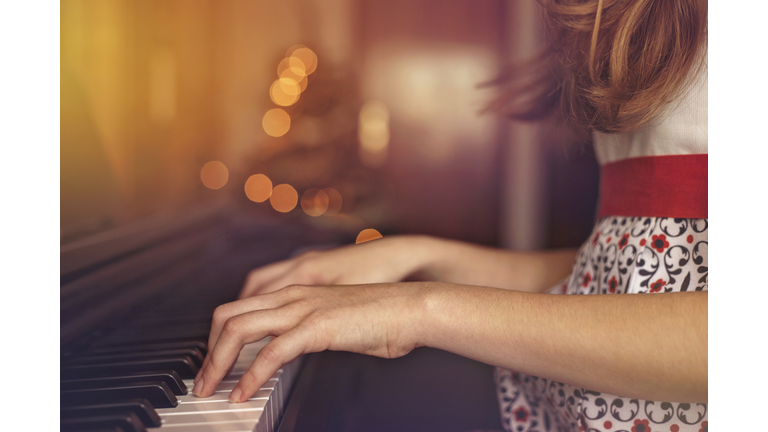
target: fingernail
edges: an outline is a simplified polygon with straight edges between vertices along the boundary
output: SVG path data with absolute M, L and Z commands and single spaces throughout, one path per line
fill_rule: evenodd
M 239 388 L 235 388 L 230 394 L 229 401 L 232 403 L 239 403 L 242 392 Z
M 200 369 L 200 370 L 196 375 L 195 380 L 194 378 L 194 383 L 196 384 L 202 375 L 202 369 Z
M 201 397 L 201 393 L 203 388 L 204 381 L 202 377 L 201 377 L 198 382 L 195 383 L 193 390 L 194 395 L 198 397 Z

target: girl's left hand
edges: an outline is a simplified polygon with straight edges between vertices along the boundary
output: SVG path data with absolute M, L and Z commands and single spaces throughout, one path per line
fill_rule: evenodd
M 429 283 L 322 286 L 290 286 L 275 292 L 248 298 L 219 306 L 215 311 L 208 345 L 209 352 L 195 381 L 194 394 L 199 397 L 210 396 L 236 360 L 243 346 L 260 340 L 268 336 L 276 336 L 261 351 L 230 394 L 230 401 L 234 403 L 247 400 L 282 366 L 302 354 L 327 350 L 347 351 L 387 358 L 403 356 L 419 345 L 420 319 L 423 315 L 424 294 Z

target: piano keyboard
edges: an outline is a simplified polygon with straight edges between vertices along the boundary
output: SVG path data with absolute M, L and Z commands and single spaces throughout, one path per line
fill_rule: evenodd
M 245 346 L 231 371 L 222 381 L 212 396 L 204 398 L 198 398 L 189 391 L 186 395 L 178 397 L 178 407 L 156 409 L 163 424 L 158 428 L 150 428 L 150 430 L 159 430 L 201 432 L 273 432 L 279 424 L 286 398 L 297 373 L 299 359 L 283 367 L 254 395 L 243 403 L 233 404 L 228 401 L 229 394 L 242 375 L 250 366 L 261 348 L 267 343 L 268 339 Z M 185 379 L 184 384 L 191 390 L 194 385 L 193 379 Z
M 195 397 L 190 390 L 195 386 L 191 374 L 182 379 L 176 371 L 168 371 L 162 381 L 163 386 L 156 386 L 162 374 L 149 372 L 121 377 L 82 378 L 62 381 L 62 431 L 75 430 L 108 430 L 124 432 L 137 432 L 156 430 L 202 432 L 274 432 L 280 422 L 287 396 L 296 377 L 301 359 L 297 359 L 278 370 L 266 384 L 246 402 L 233 404 L 228 401 L 229 394 L 242 375 L 250 366 L 263 346 L 268 342 L 268 338 L 244 347 L 232 369 L 222 381 L 212 396 L 204 398 Z M 125 405 L 132 402 L 136 405 L 140 405 L 139 414 Z M 100 412 L 107 406 L 113 407 L 109 413 Z M 120 391 L 135 391 L 135 394 L 121 394 Z M 138 377 L 130 383 L 128 378 Z M 148 390 L 156 390 L 151 395 Z M 115 383 L 124 380 L 123 384 Z
M 267 340 L 245 346 L 235 365 L 211 398 L 200 399 L 191 394 L 194 379 L 207 353 L 207 341 L 214 309 L 219 305 L 235 300 L 248 270 L 287 257 L 301 245 L 325 242 L 337 235 L 310 231 L 292 224 L 280 224 L 235 214 L 227 217 L 220 215 L 177 228 L 176 217 L 171 230 L 151 237 L 123 233 L 100 240 L 86 241 L 62 254 L 62 285 L 61 290 L 60 431 L 81 431 L 138 432 L 167 429 L 173 431 L 275 431 L 280 425 L 300 364 L 298 360 L 284 366 L 249 400 L 240 404 L 229 404 L 228 393 L 251 364 Z

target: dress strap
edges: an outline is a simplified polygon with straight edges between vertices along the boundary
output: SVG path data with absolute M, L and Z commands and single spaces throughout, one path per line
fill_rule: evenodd
M 672 155 L 629 158 L 606 164 L 601 167 L 599 217 L 612 216 L 635 216 L 693 218 L 708 218 L 708 154 L 694 154 L 692 155 Z

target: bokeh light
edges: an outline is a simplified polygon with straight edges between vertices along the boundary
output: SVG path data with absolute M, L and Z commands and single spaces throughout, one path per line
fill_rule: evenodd
M 295 80 L 291 78 L 279 78 L 273 82 L 270 88 L 270 97 L 276 105 L 285 106 L 289 106 L 295 103 L 298 99 L 301 92 L 301 88 Z
M 301 204 L 302 208 L 307 215 L 315 217 L 319 216 L 325 213 L 329 206 L 329 196 L 322 190 L 314 188 L 308 190 L 302 195 Z
M 389 139 L 389 111 L 387 107 L 383 102 L 373 100 L 365 103 L 361 109 L 359 115 L 359 128 L 358 132 L 361 145 L 367 150 L 373 152 L 380 152 L 388 145 Z
M 259 203 L 263 202 L 270 198 L 273 186 L 271 181 L 265 174 L 256 174 L 249 177 L 246 182 L 244 187 L 246 195 L 250 200 Z
M 284 135 L 289 131 L 291 123 L 290 115 L 283 110 L 278 108 L 269 110 L 265 114 L 262 123 L 265 132 L 269 135 L 275 137 L 279 137 Z
M 302 92 L 306 89 L 308 81 L 306 75 L 300 74 L 295 72 L 297 68 L 288 68 L 279 74 L 280 79 L 290 79 L 296 82 L 299 87 L 299 91 Z
M 358 235 L 356 240 L 356 244 L 358 244 L 378 239 L 383 237 L 377 230 L 373 229 L 363 229 Z
M 286 58 L 295 58 L 300 60 L 304 66 L 306 75 L 310 75 L 315 71 L 317 67 L 318 61 L 316 54 L 310 49 L 303 45 L 296 45 L 291 47 L 286 54 Z
M 381 166 L 386 161 L 387 153 L 387 149 L 390 137 L 389 124 L 390 117 L 389 110 L 382 101 L 372 100 L 365 103 L 362 107 L 359 114 L 358 133 L 360 144 L 359 153 L 361 159 L 365 165 L 374 168 Z
M 275 186 L 269 199 L 273 208 L 279 212 L 285 213 L 289 212 L 295 208 L 298 202 L 298 193 L 290 184 L 281 184 L 276 186 Z
M 290 70 L 293 73 L 300 76 L 306 76 L 307 74 L 305 65 L 301 59 L 294 57 L 289 56 L 285 58 L 278 64 L 277 71 L 278 76 L 282 75 L 286 70 Z
M 334 215 L 340 211 L 342 207 L 342 197 L 340 193 L 336 189 L 332 188 L 325 188 L 321 190 L 327 195 L 329 201 L 327 210 L 323 213 L 327 216 L 330 216 Z
M 228 169 L 221 161 L 210 161 L 204 165 L 201 171 L 200 176 L 203 183 L 207 188 L 215 190 L 222 188 L 228 182 Z

